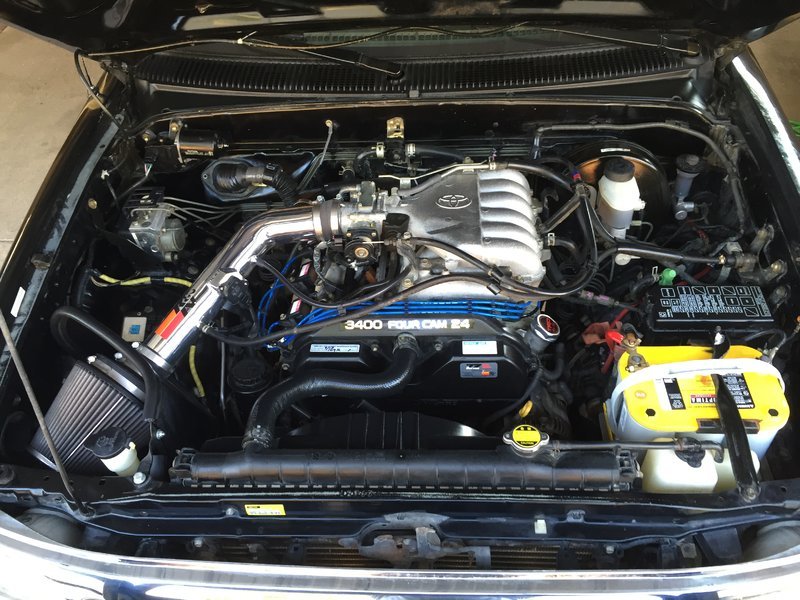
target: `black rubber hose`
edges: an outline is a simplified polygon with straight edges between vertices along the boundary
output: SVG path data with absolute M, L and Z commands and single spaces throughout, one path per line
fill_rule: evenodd
M 565 348 L 564 344 L 560 343 L 555 346 L 555 363 L 553 369 L 549 370 L 540 366 L 536 371 L 528 386 L 519 399 L 513 403 L 496 411 L 483 420 L 481 424 L 481 429 L 483 429 L 512 413 L 518 411 L 525 403 L 538 389 L 543 382 L 553 382 L 558 380 L 563 375 L 565 367 Z
M 274 187 L 278 195 L 286 207 L 292 206 L 296 203 L 298 196 L 298 189 L 297 184 L 294 179 L 279 166 L 274 164 L 267 164 L 264 169 L 265 183 Z
M 274 445 L 277 419 L 287 408 L 299 401 L 310 397 L 331 396 L 366 399 L 383 398 L 399 392 L 407 385 L 413 374 L 416 361 L 419 354 L 419 348 L 415 338 L 409 334 L 401 334 L 397 337 L 393 359 L 391 365 L 381 373 L 367 374 L 360 374 L 331 370 L 315 370 L 299 373 L 264 392 L 257 400 L 253 407 L 246 427 L 242 445 L 244 449 L 256 451 L 270 449 Z
M 498 168 L 506 168 L 519 171 L 531 175 L 537 176 L 548 180 L 569 191 L 573 191 L 575 184 L 566 177 L 542 165 L 538 164 L 510 161 L 506 163 L 498 163 Z
M 76 355 L 80 353 L 74 345 L 67 330 L 69 322 L 74 322 L 93 334 L 123 356 L 126 362 L 139 374 L 143 381 L 145 390 L 144 416 L 146 420 L 153 420 L 158 413 L 158 407 L 160 400 L 160 383 L 157 376 L 146 359 L 128 344 L 117 334 L 91 316 L 73 307 L 60 307 L 53 312 L 50 321 L 51 331 L 57 342 L 67 350 Z
M 717 265 L 721 263 L 719 257 L 698 256 L 688 255 L 679 251 L 664 248 L 652 247 L 640 244 L 636 244 L 621 241 L 617 242 L 616 253 L 623 254 L 627 254 L 641 258 L 659 261 L 672 261 L 684 263 L 695 263 L 709 265 Z
M 770 336 L 777 336 L 777 346 L 781 346 L 786 342 L 788 337 L 786 332 L 777 328 L 771 328 L 749 334 L 741 338 L 741 343 L 751 343 L 763 337 Z
M 577 245 L 573 240 L 564 238 L 560 238 L 556 237 L 554 241 L 554 247 L 558 248 L 562 248 L 568 252 L 576 261 L 576 262 L 580 263 L 581 261 L 580 251 Z
M 371 169 L 369 166 L 369 160 L 377 157 L 377 152 L 371 149 L 362 152 L 357 155 L 354 161 L 354 171 L 359 175 L 366 179 L 372 179 L 372 174 Z
M 290 207 L 296 203 L 298 196 L 297 182 L 278 165 L 270 163 L 255 167 L 244 164 L 228 163 L 221 163 L 213 171 L 213 184 L 215 188 L 225 193 L 236 193 L 243 192 L 253 186 L 269 186 L 273 187 L 285 206 Z
M 430 156 L 451 159 L 462 163 L 465 157 L 464 154 L 454 150 L 430 146 L 426 146 L 417 144 L 415 147 L 415 156 Z

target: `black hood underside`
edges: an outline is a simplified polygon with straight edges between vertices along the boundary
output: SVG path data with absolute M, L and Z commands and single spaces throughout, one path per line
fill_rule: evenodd
M 735 39 L 750 41 L 764 35 L 789 20 L 800 8 L 796 0 L 670 0 L 624 0 L 605 2 L 588 2 L 580 0 L 511 0 L 496 2 L 482 2 L 471 0 L 383 0 L 379 1 L 329 0 L 322 2 L 287 0 L 198 2 L 194 0 L 159 2 L 144 0 L 0 0 L 0 19 L 66 46 L 97 54 L 122 50 L 219 38 L 234 39 L 257 31 L 260 36 L 295 34 L 318 30 L 428 26 L 467 26 L 494 27 L 523 22 L 533 26 L 614 27 L 635 30 L 708 33 L 718 44 L 728 44 Z

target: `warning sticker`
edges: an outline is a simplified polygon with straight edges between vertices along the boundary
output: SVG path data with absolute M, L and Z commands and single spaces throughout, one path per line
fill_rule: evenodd
M 514 443 L 521 447 L 528 448 L 534 448 L 542 442 L 542 436 L 539 430 L 531 425 L 525 425 L 519 425 L 512 430 L 511 436 Z
M 286 516 L 284 505 L 280 504 L 245 504 L 244 506 L 245 512 L 247 516 Z
M 671 410 L 687 410 L 687 405 L 694 406 L 701 406 L 716 405 L 716 392 L 712 377 L 705 375 L 679 381 L 673 378 L 666 378 L 661 381 L 665 394 L 660 396 L 664 399 L 662 403 Z M 720 376 L 720 380 L 726 384 L 739 409 L 751 409 L 755 408 L 753 397 L 743 376 L 734 374 Z
M 738 408 L 742 408 L 753 409 L 755 406 L 752 395 L 744 378 L 740 375 L 724 375 L 719 378 L 726 384 L 731 395 L 734 399 Z
M 360 350 L 360 344 L 342 344 L 316 343 L 310 345 L 310 353 L 358 353 Z
M 672 410 L 685 410 L 686 408 L 681 391 L 676 379 L 671 378 L 669 379 L 664 379 L 663 382 L 667 395 L 667 399 L 669 406 Z

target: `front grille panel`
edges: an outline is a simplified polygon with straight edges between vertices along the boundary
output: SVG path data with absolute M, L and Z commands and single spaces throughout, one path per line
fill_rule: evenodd
M 389 562 L 361 555 L 358 549 L 344 547 L 333 541 L 297 541 L 285 540 L 249 542 L 245 540 L 210 540 L 214 555 L 205 558 L 233 562 L 245 562 L 265 564 L 298 565 L 320 567 L 377 569 L 392 568 Z M 591 569 L 599 567 L 596 555 L 587 547 L 576 547 L 552 545 L 521 545 L 517 546 L 491 546 L 490 551 L 490 568 L 497 570 L 519 570 L 540 569 L 549 570 L 566 567 L 581 569 Z M 442 557 L 434 561 L 419 564 L 416 568 L 430 568 L 438 570 L 472 570 L 481 568 L 473 555 L 467 552 Z
M 588 50 L 560 55 L 512 56 L 458 59 L 445 62 L 430 60 L 409 61 L 404 64 L 405 78 L 398 82 L 392 82 L 382 75 L 327 62 L 278 59 L 200 57 L 177 53 L 149 56 L 135 67 L 135 77 L 153 84 L 170 85 L 251 93 L 288 94 L 336 94 L 343 95 L 372 94 L 405 96 L 414 91 L 424 94 L 465 91 L 487 91 L 577 84 L 592 81 L 602 81 L 681 70 L 685 67 L 679 55 L 657 48 L 610 48 Z

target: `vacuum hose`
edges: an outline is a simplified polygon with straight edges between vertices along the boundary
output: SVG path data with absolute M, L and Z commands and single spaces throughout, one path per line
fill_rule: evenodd
M 279 415 L 290 406 L 303 399 L 324 395 L 367 399 L 387 397 L 403 390 L 412 377 L 419 350 L 416 339 L 411 334 L 400 334 L 396 340 L 392 364 L 382 372 L 374 374 L 358 374 L 329 370 L 317 370 L 298 374 L 271 388 L 259 397 L 252 409 L 245 431 L 242 447 L 246 450 L 263 450 L 271 448 L 274 444 L 276 423 Z

